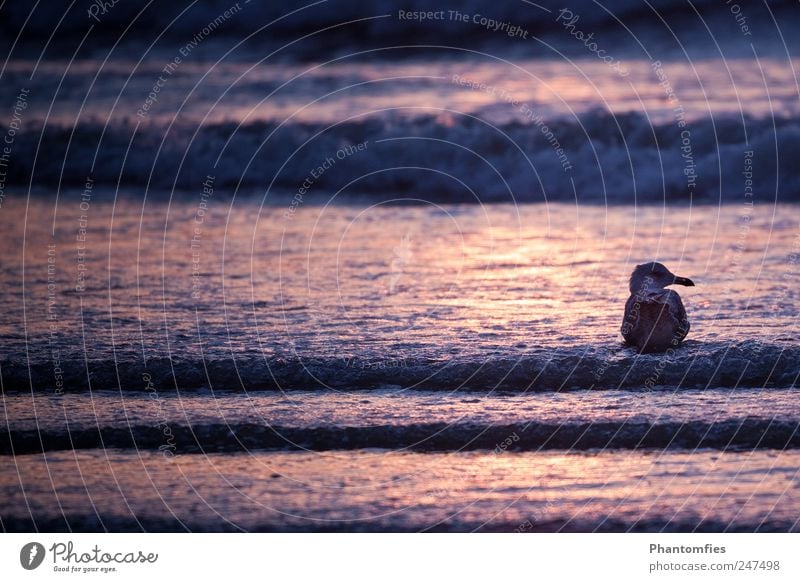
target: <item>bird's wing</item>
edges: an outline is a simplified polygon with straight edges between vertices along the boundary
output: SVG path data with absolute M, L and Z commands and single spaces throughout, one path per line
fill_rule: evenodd
M 685 309 L 679 294 L 671 290 L 664 290 L 665 292 L 663 301 L 667 304 L 670 316 L 674 319 L 678 332 L 677 336 L 679 340 L 683 340 L 689 332 L 690 326 Z
M 676 339 L 683 340 L 688 333 L 690 327 L 687 315 L 683 304 L 679 294 L 673 290 L 663 289 L 655 293 L 648 295 L 648 303 L 658 306 L 659 310 L 658 318 L 668 316 L 672 321 L 674 330 L 676 328 Z
M 637 306 L 637 298 L 635 295 L 631 295 L 627 301 L 625 306 L 625 310 L 623 320 L 621 327 L 621 333 L 627 344 L 635 343 L 633 337 L 633 332 L 639 322 L 640 312 Z
M 685 309 L 679 295 L 671 290 L 664 289 L 649 293 L 643 297 L 634 295 L 630 296 L 626 303 L 621 332 L 627 344 L 636 344 L 635 331 L 644 318 L 646 327 L 650 329 L 660 319 L 667 317 L 673 322 L 672 327 L 677 330 L 676 337 L 681 342 L 689 332 L 689 324 Z

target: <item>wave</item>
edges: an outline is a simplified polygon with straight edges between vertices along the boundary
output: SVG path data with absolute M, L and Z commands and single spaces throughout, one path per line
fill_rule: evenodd
M 371 200 L 409 198 L 448 202 L 495 202 L 560 200 L 615 203 L 680 201 L 744 202 L 744 165 L 758 170 L 759 202 L 800 200 L 800 177 L 794 170 L 792 153 L 800 147 L 800 119 L 699 119 L 682 130 L 673 123 L 654 125 L 643 115 L 632 113 L 617 115 L 595 110 L 576 119 L 526 123 L 515 121 L 493 126 L 474 117 L 374 117 L 328 125 L 309 123 L 279 124 L 259 120 L 241 125 L 231 122 L 194 127 L 175 126 L 165 137 L 161 125 L 115 124 L 104 130 L 102 123 L 84 122 L 73 128 L 41 126 L 18 136 L 15 146 L 15 163 L 9 170 L 8 183 L 83 188 L 89 176 L 96 185 L 105 184 L 131 191 L 147 185 L 149 198 L 168 195 L 178 189 L 196 192 L 207 175 L 214 174 L 218 195 L 237 193 L 263 197 L 268 203 L 301 205 L 342 190 L 341 197 L 364 197 Z M 40 141 L 47 144 L 47 156 L 36 155 Z M 98 154 L 103 161 L 92 166 Z
M 65 433 L 101 427 L 125 429 L 130 426 L 155 426 L 165 423 L 195 426 L 230 422 L 289 428 L 361 426 L 399 426 L 437 423 L 482 426 L 516 424 L 534 421 L 545 424 L 616 422 L 680 423 L 691 421 L 716 422 L 721 419 L 751 418 L 791 420 L 797 416 L 796 395 L 794 390 L 730 389 L 659 391 L 606 390 L 600 391 L 478 394 L 474 393 L 393 389 L 377 389 L 367 391 L 308 391 L 210 394 L 206 391 L 169 395 L 162 393 L 125 393 L 97 390 L 87 393 L 61 395 L 5 394 L 0 407 L 0 416 L 7 418 L 8 431 L 34 430 Z
M 448 451 L 493 450 L 497 453 L 548 450 L 632 449 L 696 449 L 743 450 L 800 448 L 800 423 L 796 421 L 745 418 L 712 423 L 691 421 L 682 423 L 612 422 L 548 424 L 536 422 L 486 426 L 439 423 L 398 426 L 340 427 L 285 427 L 256 424 L 219 424 L 191 426 L 134 426 L 123 428 L 84 429 L 72 431 L 8 431 L 0 441 L 0 454 L 30 454 L 60 450 L 101 449 L 124 449 L 159 450 L 167 454 L 237 452 L 253 450 L 308 450 L 313 451 L 375 449 L 422 451 Z
M 448 359 L 407 358 L 397 365 L 383 367 L 370 362 L 339 358 L 302 358 L 294 356 L 261 358 L 246 357 L 222 360 L 154 358 L 147 361 L 105 361 L 61 360 L 55 370 L 51 362 L 0 362 L 4 392 L 34 391 L 44 393 L 73 392 L 115 389 L 140 392 L 154 389 L 165 393 L 207 389 L 239 391 L 283 390 L 352 390 L 393 387 L 433 390 L 511 391 L 518 392 L 582 389 L 616 389 L 649 390 L 661 387 L 682 388 L 797 388 L 800 375 L 800 346 L 772 344 L 749 340 L 733 344 L 688 341 L 672 354 L 637 354 L 631 349 L 613 349 L 590 347 L 554 350 L 543 349 L 518 358 Z M 63 385 L 63 390 L 56 390 L 56 379 Z

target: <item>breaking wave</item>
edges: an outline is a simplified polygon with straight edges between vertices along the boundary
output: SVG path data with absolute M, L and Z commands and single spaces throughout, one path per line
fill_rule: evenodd
M 171 426 L 167 436 L 161 426 L 106 427 L 65 432 L 44 430 L 10 431 L 0 439 L 0 454 L 28 454 L 58 450 L 125 448 L 160 450 L 168 455 L 184 453 L 240 452 L 250 450 L 330 450 L 379 449 L 429 451 L 493 450 L 499 454 L 508 451 L 615 449 L 685 449 L 708 448 L 724 450 L 783 449 L 800 447 L 800 422 L 787 420 L 745 418 L 712 423 L 692 421 L 683 423 L 611 422 L 548 424 L 536 422 L 485 426 L 438 423 L 395 426 L 341 427 L 279 427 L 260 424 L 226 424 Z
M 690 341 L 672 355 L 638 355 L 632 349 L 580 348 L 541 351 L 517 358 L 457 359 L 405 359 L 400 367 L 360 366 L 341 358 L 309 359 L 296 357 L 242 358 L 218 360 L 156 358 L 143 362 L 63 360 L 55 372 L 60 375 L 66 392 L 119 388 L 126 391 L 143 392 L 148 385 L 165 392 L 206 389 L 239 391 L 280 390 L 357 390 L 390 386 L 426 390 L 469 390 L 481 392 L 504 391 L 518 392 L 581 389 L 628 389 L 632 390 L 696 388 L 789 388 L 797 386 L 800 375 L 800 347 L 749 341 L 726 345 Z M 1 364 L 4 391 L 23 391 L 54 392 L 54 369 L 52 363 L 32 363 L 6 362 Z
M 83 123 L 72 129 L 51 126 L 19 136 L 15 146 L 20 152 L 9 174 L 9 183 L 82 188 L 88 175 L 98 184 L 118 185 L 139 192 L 146 184 L 151 198 L 167 195 L 177 189 L 196 191 L 201 177 L 213 172 L 221 195 L 237 193 L 263 197 L 269 203 L 286 204 L 300 193 L 301 204 L 311 202 L 314 196 L 362 197 L 368 201 L 407 197 L 450 202 L 492 202 L 561 200 L 616 203 L 679 201 L 744 201 L 742 170 L 747 151 L 751 166 L 759 168 L 759 201 L 800 201 L 800 178 L 794 170 L 792 154 L 800 148 L 800 122 L 793 119 L 745 119 L 699 120 L 687 125 L 692 138 L 688 151 L 682 131 L 675 124 L 653 125 L 640 113 L 613 115 L 596 110 L 576 120 L 556 120 L 543 124 L 513 122 L 495 126 L 471 116 L 457 118 L 382 116 L 329 125 L 307 123 L 280 125 L 274 122 L 220 123 L 194 128 L 173 127 L 165 136 L 159 125 L 115 125 L 104 130 L 102 124 Z M 48 156 L 35 156 L 41 138 L 47 144 Z M 92 165 L 99 152 L 102 162 Z

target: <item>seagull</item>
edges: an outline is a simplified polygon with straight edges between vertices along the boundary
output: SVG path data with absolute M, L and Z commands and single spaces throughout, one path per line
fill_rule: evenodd
M 675 276 L 662 263 L 652 262 L 636 266 L 632 273 L 629 285 L 631 295 L 627 301 L 621 331 L 627 345 L 635 346 L 640 353 L 651 352 L 662 352 L 678 346 L 688 334 L 690 325 L 681 299 L 677 292 L 664 288 L 674 284 L 686 286 L 695 286 L 691 279 Z

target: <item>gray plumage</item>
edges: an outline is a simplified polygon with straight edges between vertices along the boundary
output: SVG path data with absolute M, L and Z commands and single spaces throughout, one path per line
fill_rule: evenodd
M 687 286 L 695 286 L 690 279 L 674 276 L 662 263 L 652 262 L 637 266 L 632 273 L 629 286 L 631 295 L 626 303 L 621 332 L 627 344 L 636 347 L 639 352 L 661 352 L 678 346 L 688 334 L 690 327 L 684 306 L 678 293 L 663 287 L 675 284 Z

